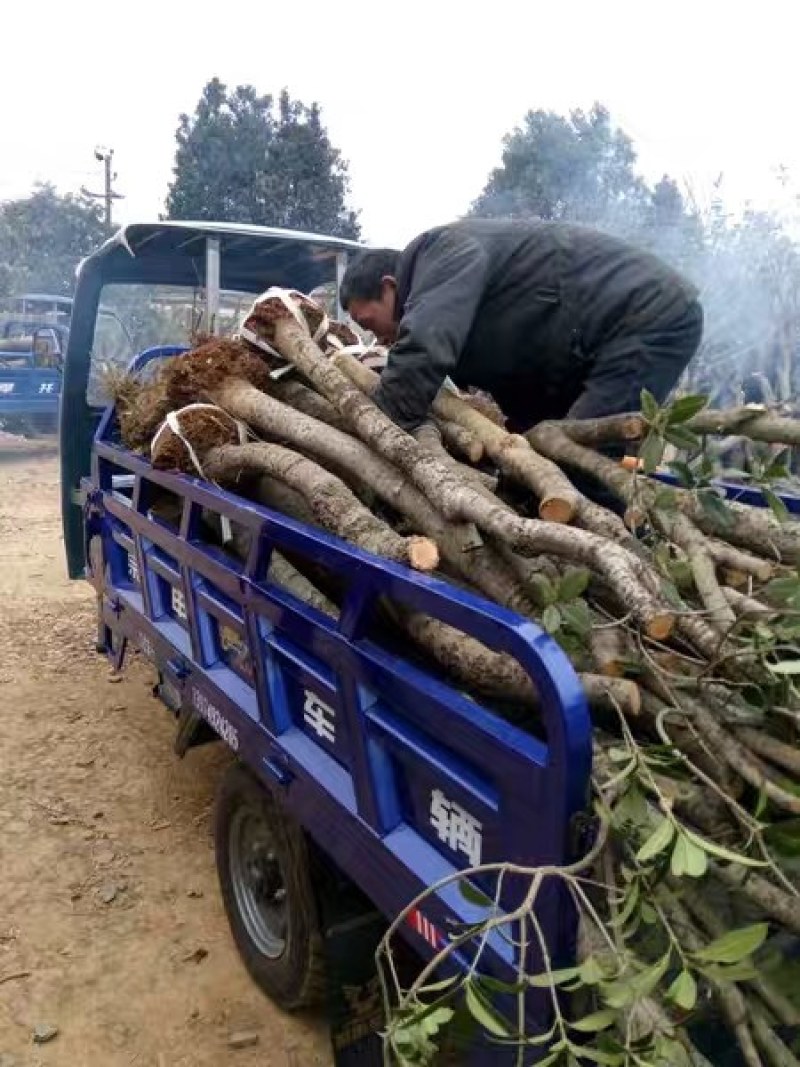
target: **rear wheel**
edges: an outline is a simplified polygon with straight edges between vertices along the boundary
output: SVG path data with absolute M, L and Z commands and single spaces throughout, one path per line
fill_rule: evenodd
M 319 1002 L 325 993 L 323 950 L 317 908 L 312 889 L 309 852 L 302 829 L 282 811 L 274 799 L 241 764 L 234 764 L 225 774 L 217 798 L 215 826 L 216 860 L 224 904 L 235 942 L 249 972 L 261 989 L 284 1009 L 293 1010 Z

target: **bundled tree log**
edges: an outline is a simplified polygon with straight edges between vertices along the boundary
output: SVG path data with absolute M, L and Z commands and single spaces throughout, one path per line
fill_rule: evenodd
M 704 411 L 695 399 L 606 419 L 541 423 L 524 439 L 508 433 L 493 406 L 442 389 L 429 422 L 416 436 L 402 432 L 370 400 L 378 375 L 357 360 L 362 351 L 355 335 L 328 322 L 307 298 L 272 295 L 255 306 L 245 326 L 251 342 L 210 340 L 166 365 L 152 382 L 118 382 L 118 421 L 124 445 L 147 452 L 156 466 L 206 478 L 304 522 L 316 524 L 369 552 L 457 583 L 545 627 L 568 654 L 579 674 L 596 724 L 592 792 L 602 830 L 584 871 L 562 872 L 583 915 L 584 967 L 571 980 L 595 1005 L 583 1031 L 598 1062 L 655 1064 L 706 1063 L 694 1044 L 694 1017 L 715 1003 L 718 1031 L 727 1031 L 748 1064 L 800 1063 L 781 1027 L 798 1025 L 800 1000 L 758 969 L 771 936 L 800 937 L 800 748 L 800 575 L 800 530 L 772 499 L 773 514 L 724 501 L 711 485 L 712 435 L 728 433 L 791 446 L 800 441 L 800 422 L 762 410 Z M 540 729 L 539 695 L 519 663 L 441 622 L 386 602 L 380 619 L 415 658 L 500 714 L 522 708 L 529 728 Z M 320 610 L 336 617 L 338 592 L 317 575 L 276 556 L 271 577 Z M 653 446 L 675 445 L 683 484 L 667 488 L 651 477 Z M 573 487 L 572 473 L 591 477 L 625 506 L 627 522 Z M 401 1026 L 411 1026 L 427 994 L 401 993 Z M 625 466 L 600 451 L 613 440 L 641 455 Z M 276 380 L 270 373 L 283 360 L 295 371 Z M 768 501 L 771 483 L 763 471 L 756 475 Z M 567 1052 L 582 1063 L 578 1044 Z
M 463 399 L 446 390 L 442 390 L 435 400 L 433 410 L 439 418 L 460 426 L 481 442 L 487 454 L 504 473 L 530 487 L 540 499 L 539 514 L 543 519 L 556 522 L 568 522 L 574 516 L 581 496 L 557 466 L 532 450 L 523 438 L 511 434 Z M 332 360 L 360 389 L 369 394 L 377 388 L 379 376 L 347 354 L 338 354 Z
M 417 536 L 405 538 L 396 534 L 364 507 L 340 480 L 315 463 L 284 447 L 260 442 L 241 444 L 218 441 L 221 436 L 232 433 L 231 418 L 223 411 L 205 405 L 175 413 L 174 428 L 167 422 L 159 433 L 153 453 L 153 465 L 164 469 L 183 469 L 190 472 L 201 471 L 212 481 L 234 487 L 245 477 L 270 476 L 292 488 L 306 499 L 317 521 L 328 530 L 366 550 L 389 559 L 405 562 L 417 570 L 432 571 L 437 567 L 439 558 L 437 546 L 429 539 Z

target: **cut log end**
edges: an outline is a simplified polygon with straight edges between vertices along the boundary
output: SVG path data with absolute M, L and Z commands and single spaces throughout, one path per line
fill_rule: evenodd
M 540 518 L 545 521 L 564 524 L 571 522 L 575 514 L 575 507 L 572 501 L 557 497 L 549 497 L 542 500 L 539 506 L 538 513 Z
M 727 585 L 735 589 L 739 589 L 747 585 L 749 576 L 742 571 L 730 568 L 722 569 L 721 575 L 723 582 Z
M 644 626 L 647 636 L 654 640 L 664 641 L 672 634 L 675 624 L 675 618 L 673 614 L 668 612 L 660 612 L 648 618 Z
M 580 677 L 589 705 L 600 708 L 611 708 L 621 711 L 625 717 L 636 718 L 641 714 L 642 702 L 641 691 L 636 683 L 628 679 L 614 678 L 593 674 L 581 674 Z
M 601 675 L 610 678 L 620 678 L 624 677 L 625 667 L 624 661 L 613 658 L 598 658 L 596 661 L 596 666 Z
M 418 536 L 413 536 L 407 539 L 408 557 L 409 564 L 413 569 L 428 573 L 435 570 L 439 562 L 439 551 L 436 543 L 429 538 Z
M 644 509 L 636 505 L 631 505 L 625 510 L 624 517 L 625 526 L 631 531 L 635 531 L 645 525 L 647 518 L 647 514 Z

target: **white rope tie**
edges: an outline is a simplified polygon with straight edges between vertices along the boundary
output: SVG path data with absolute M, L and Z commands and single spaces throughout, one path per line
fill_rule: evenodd
M 278 299 L 290 313 L 315 343 L 319 343 L 327 334 L 330 327 L 330 320 L 326 311 L 309 298 L 300 292 L 279 287 L 271 287 L 255 299 L 243 320 L 244 324 L 254 313 L 258 304 L 271 299 Z M 237 336 L 277 359 L 281 360 L 282 365 L 271 372 L 270 377 L 276 381 L 294 369 L 277 350 L 242 323 Z M 313 306 L 322 316 L 319 324 L 312 335 L 307 322 L 300 309 L 302 303 Z
M 217 405 L 205 403 L 193 403 L 175 411 L 169 412 L 154 436 L 151 443 L 151 455 L 156 451 L 158 442 L 164 430 L 168 428 L 183 444 L 186 449 L 193 466 L 202 479 L 207 480 L 199 459 L 191 443 L 181 430 L 179 421 L 181 416 L 190 411 L 202 409 L 217 412 L 223 411 Z M 234 420 L 237 430 L 240 446 L 248 441 L 249 429 L 242 421 Z M 217 420 L 223 426 L 222 420 Z

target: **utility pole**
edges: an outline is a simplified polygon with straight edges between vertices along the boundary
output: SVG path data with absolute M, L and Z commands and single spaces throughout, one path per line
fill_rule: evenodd
M 117 193 L 113 188 L 113 183 L 118 176 L 116 172 L 112 172 L 113 149 L 97 146 L 94 152 L 95 158 L 104 164 L 104 193 L 91 192 L 83 186 L 81 190 L 83 194 L 93 199 L 99 199 L 104 201 L 105 211 L 105 225 L 110 233 L 112 226 L 112 201 L 116 199 L 124 199 L 123 194 Z

